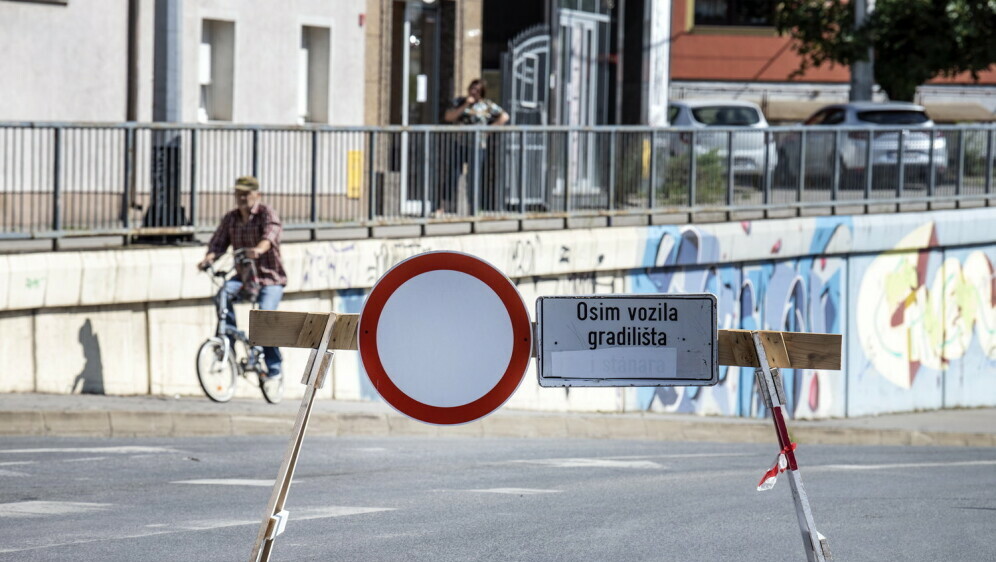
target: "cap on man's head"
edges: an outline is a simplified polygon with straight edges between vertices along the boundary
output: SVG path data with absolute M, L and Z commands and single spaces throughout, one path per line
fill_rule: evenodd
M 259 191 L 259 182 L 254 176 L 242 176 L 237 179 L 234 186 L 234 190 L 247 191 Z

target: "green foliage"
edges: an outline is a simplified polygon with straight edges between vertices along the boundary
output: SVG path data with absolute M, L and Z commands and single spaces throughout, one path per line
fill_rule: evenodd
M 893 100 L 912 100 L 917 86 L 933 78 L 968 72 L 977 80 L 979 73 L 996 63 L 996 0 L 876 0 L 874 9 L 860 29 L 855 27 L 853 7 L 843 0 L 784 0 L 777 5 L 775 23 L 779 33 L 788 35 L 794 40 L 793 49 L 803 58 L 800 67 L 793 74 L 794 78 L 810 68 L 830 64 L 852 65 L 855 61 L 866 60 L 869 47 L 874 49 L 875 79 Z
M 695 205 L 722 204 L 726 202 L 727 177 L 725 160 L 719 156 L 718 150 L 713 150 L 705 154 L 701 154 L 696 157 L 696 187 Z M 688 205 L 690 185 L 689 178 L 689 151 L 667 158 L 664 175 L 655 195 L 655 201 L 660 206 Z

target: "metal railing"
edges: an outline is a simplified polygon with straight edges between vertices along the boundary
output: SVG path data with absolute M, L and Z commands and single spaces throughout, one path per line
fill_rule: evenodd
M 802 127 L 685 129 L 637 127 L 282 127 L 196 125 L 0 123 L 0 239 L 41 238 L 110 234 L 128 237 L 210 231 L 234 204 L 230 187 L 236 177 L 250 173 L 259 177 L 265 200 L 275 208 L 288 230 L 545 216 L 610 216 L 682 212 L 756 210 L 770 211 L 846 205 L 988 201 L 993 192 L 995 126 L 951 126 L 916 129 Z

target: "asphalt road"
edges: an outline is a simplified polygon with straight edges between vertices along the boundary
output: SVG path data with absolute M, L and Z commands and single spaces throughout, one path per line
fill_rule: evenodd
M 290 517 L 286 532 L 277 539 L 273 560 L 459 560 L 591 560 L 760 561 L 805 559 L 790 488 L 783 476 L 772 491 L 756 492 L 756 483 L 775 458 L 774 445 L 601 440 L 307 437 L 287 505 Z M 143 439 L 0 438 L 0 560 L 247 560 L 288 439 L 268 437 Z M 996 559 L 992 536 L 996 523 L 996 448 L 874 447 L 801 445 L 797 454 L 818 529 L 829 538 L 835 560 L 975 561 Z

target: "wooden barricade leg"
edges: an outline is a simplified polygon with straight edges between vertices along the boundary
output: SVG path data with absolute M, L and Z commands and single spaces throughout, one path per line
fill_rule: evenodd
M 250 562 L 268 562 L 276 536 L 282 533 L 287 520 L 288 515 L 284 508 L 310 415 L 317 390 L 323 387 L 327 373 L 331 365 L 333 353 L 329 346 L 337 316 L 332 312 L 328 317 L 318 347 L 312 350 L 301 382 L 307 385 L 297 417 L 292 436 L 276 479 L 253 549 Z
M 777 372 L 769 366 L 768 353 L 762 340 L 762 334 L 755 331 L 751 333 L 757 355 L 758 365 L 755 372 L 766 404 L 771 411 L 781 451 L 787 462 L 786 469 L 791 487 L 808 562 L 823 562 L 832 559 L 827 539 L 816 530 L 815 522 L 809 503 L 808 496 L 804 488 L 794 452 L 794 445 L 790 439 L 782 409 L 784 405 L 784 389 L 781 378 Z M 788 355 L 785 343 L 780 337 L 774 339 L 766 332 L 771 352 L 776 355 Z

